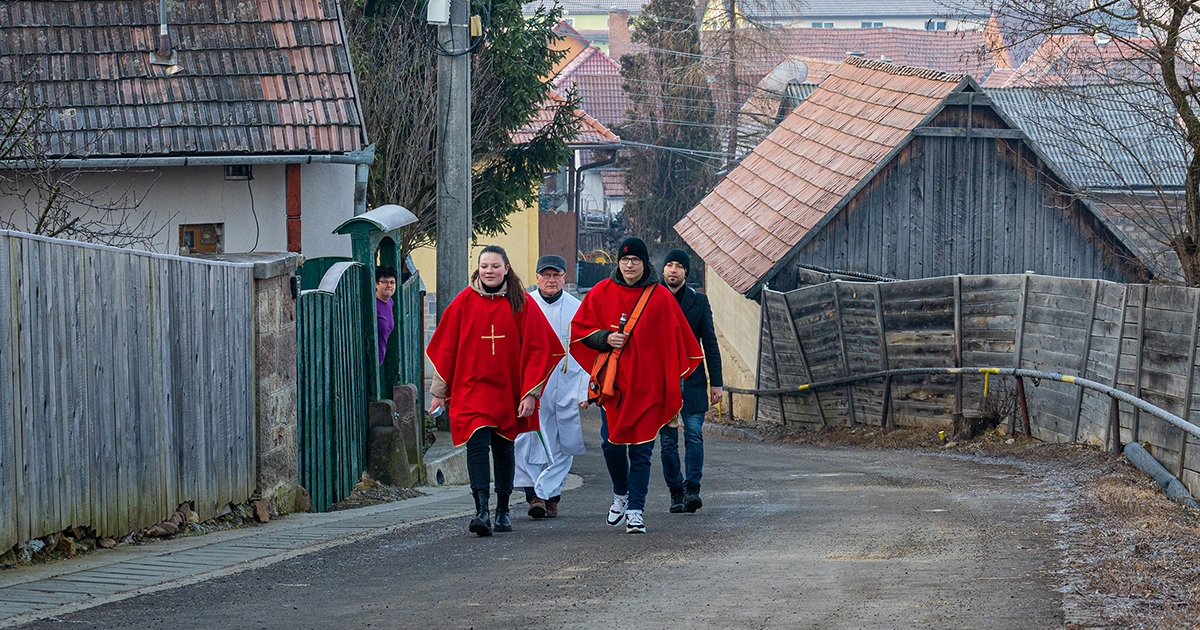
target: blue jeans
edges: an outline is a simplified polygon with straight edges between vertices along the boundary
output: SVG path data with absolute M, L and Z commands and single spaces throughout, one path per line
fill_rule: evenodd
M 685 447 L 686 483 L 681 471 L 678 444 L 678 428 L 665 426 L 660 430 L 661 447 L 660 454 L 665 481 L 670 491 L 674 493 L 686 490 L 698 492 L 700 488 L 704 455 L 702 429 L 705 413 L 695 413 L 682 415 L 682 423 L 684 431 Z
M 618 445 L 608 442 L 608 431 L 606 414 L 601 410 L 602 422 L 601 426 L 602 450 L 607 468 L 611 477 L 614 495 L 628 495 L 628 510 L 643 510 L 648 490 L 654 441 L 636 445 Z

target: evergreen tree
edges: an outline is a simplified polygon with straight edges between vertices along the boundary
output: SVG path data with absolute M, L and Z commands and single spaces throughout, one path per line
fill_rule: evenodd
M 522 16 L 520 0 L 493 0 L 472 5 L 472 14 L 488 13 L 486 40 L 472 56 L 472 87 L 473 229 L 476 236 L 492 236 L 508 228 L 508 217 L 526 204 L 536 205 L 538 187 L 545 172 L 555 170 L 572 155 L 565 143 L 575 132 L 578 120 L 573 99 L 557 108 L 554 120 L 530 142 L 515 146 L 510 137 L 534 118 L 551 89 L 549 75 L 554 63 L 563 55 L 548 46 L 562 9 L 539 9 L 534 16 Z M 437 57 L 433 48 L 436 31 L 425 22 L 425 0 L 341 0 L 369 139 L 376 144 L 376 161 L 371 168 L 368 189 L 368 207 L 397 202 L 417 215 L 419 221 L 405 230 L 404 251 L 432 243 L 436 232 L 436 147 Z
M 633 233 L 643 237 L 655 251 L 678 245 L 681 241 L 672 227 L 709 192 L 715 183 L 715 167 L 721 163 L 717 151 L 719 141 L 714 123 L 716 114 L 708 81 L 708 66 L 701 51 L 695 0 L 651 0 L 645 4 L 642 15 L 631 20 L 633 53 L 620 58 L 625 89 L 632 103 L 618 134 L 634 146 L 626 152 L 623 165 L 628 193 L 623 212 Z

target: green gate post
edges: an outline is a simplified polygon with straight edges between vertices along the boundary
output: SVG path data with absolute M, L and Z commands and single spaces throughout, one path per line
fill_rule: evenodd
M 401 246 L 400 229 L 417 221 L 415 215 L 405 208 L 395 204 L 387 204 L 347 220 L 334 230 L 335 234 L 350 235 L 352 242 L 352 259 L 366 266 L 372 289 L 364 295 L 363 308 L 370 322 L 375 322 L 374 280 L 377 266 L 391 266 L 401 271 Z M 368 379 L 373 389 L 373 400 L 391 399 L 393 386 L 400 383 L 400 355 L 399 330 L 404 322 L 400 285 L 393 299 L 393 315 L 397 329 L 389 339 L 385 362 L 380 368 L 377 357 L 378 331 L 374 325 L 369 326 L 369 331 L 366 336 L 369 341 L 372 371 Z

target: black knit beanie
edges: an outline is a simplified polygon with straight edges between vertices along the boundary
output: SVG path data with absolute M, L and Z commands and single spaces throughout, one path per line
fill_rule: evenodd
M 629 256 L 635 256 L 641 259 L 648 270 L 650 262 L 648 248 L 644 241 L 636 237 L 630 237 L 623 240 L 618 249 L 617 259 L 623 258 Z
M 674 262 L 683 266 L 687 274 L 690 275 L 690 256 L 683 249 L 674 249 L 669 252 L 666 255 L 663 263 L 664 267 L 669 263 Z

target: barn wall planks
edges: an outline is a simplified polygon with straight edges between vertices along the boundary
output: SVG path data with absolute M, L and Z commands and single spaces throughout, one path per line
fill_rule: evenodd
M 797 289 L 804 281 L 798 263 L 901 279 L 931 278 L 953 274 L 1015 274 L 1029 271 L 1056 276 L 1105 279 L 1120 282 L 1139 282 L 1148 279 L 1145 268 L 1131 261 L 1131 253 L 1098 220 L 1084 202 L 1062 194 L 1064 188 L 1022 141 L 983 137 L 916 137 L 788 260 L 780 262 L 781 272 L 770 281 L 775 290 Z M 955 172 L 955 178 L 941 178 L 932 174 Z
M 245 500 L 255 491 L 253 372 L 254 368 L 253 265 L 210 262 L 142 253 L 0 231 L 0 362 L 0 549 L 74 526 L 91 526 L 101 535 L 118 536 L 163 520 L 184 501 L 194 501 L 201 518 L 213 517 L 224 503 Z
M 943 277 L 884 283 L 831 282 L 780 293 L 765 290 L 760 387 L 790 387 L 857 374 L 909 367 L 1017 367 L 1079 376 L 1120 389 L 1200 425 L 1200 289 L 1157 285 L 1127 285 L 1109 281 L 1023 274 Z M 1027 380 L 1026 390 L 1033 434 L 1043 441 L 1088 443 L 1103 447 L 1109 440 L 1109 397 L 1065 383 Z M 983 411 L 1012 388 L 993 376 L 988 399 L 984 397 L 982 376 L 963 376 L 960 389 L 958 376 L 893 377 L 891 407 L 896 426 L 950 427 L 957 407 L 966 412 Z M 884 394 L 881 379 L 799 396 L 761 397 L 759 420 L 782 421 L 775 409 L 781 408 L 787 421 L 815 425 L 880 424 Z M 1168 424 L 1121 404 L 1120 442 L 1140 441 L 1168 469 L 1181 478 L 1193 493 L 1200 494 L 1200 442 Z

